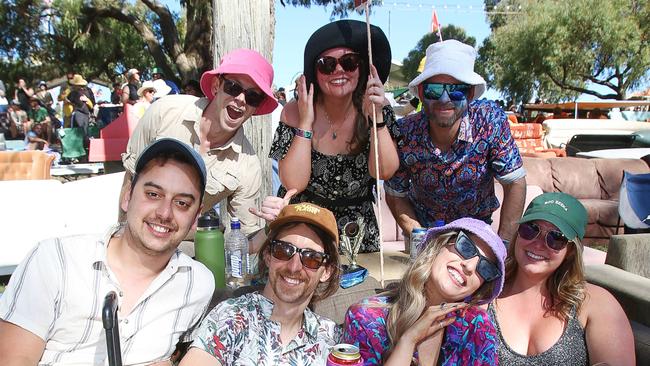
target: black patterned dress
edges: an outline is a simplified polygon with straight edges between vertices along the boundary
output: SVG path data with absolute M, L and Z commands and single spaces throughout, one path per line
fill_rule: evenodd
M 354 155 L 339 154 L 335 155 L 326 155 L 312 148 L 311 157 L 312 166 L 310 178 L 306 189 L 292 198 L 291 203 L 310 202 L 326 208 L 332 211 L 336 218 L 340 235 L 346 223 L 356 221 L 358 217 L 362 217 L 365 224 L 365 233 L 360 249 L 361 253 L 375 252 L 379 251 L 379 239 L 378 226 L 373 208 L 375 180 L 368 172 L 368 158 L 371 140 L 370 139 L 361 153 Z M 294 136 L 294 129 L 280 121 L 275 134 L 269 157 L 278 161 L 284 158 L 289 149 Z M 388 121 L 387 126 L 393 138 L 396 126 L 392 121 Z M 278 192 L 278 197 L 283 197 L 287 191 L 285 187 L 281 186 Z

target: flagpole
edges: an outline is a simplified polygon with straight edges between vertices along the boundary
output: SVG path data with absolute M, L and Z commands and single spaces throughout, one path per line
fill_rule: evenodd
M 381 202 L 380 187 L 379 183 L 380 178 L 379 169 L 378 137 L 376 110 L 375 104 L 371 102 L 372 108 L 372 121 L 375 122 L 372 127 L 374 132 L 374 140 L 373 138 L 374 150 L 376 183 L 375 186 L 376 190 L 377 218 L 379 237 L 380 265 L 380 282 L 383 289 L 384 285 L 384 262 L 382 226 Z M 368 45 L 369 67 L 369 71 L 371 74 L 371 65 L 373 65 L 372 52 L 371 34 L 369 18 L 369 1 L 365 1 L 365 10 L 367 31 Z

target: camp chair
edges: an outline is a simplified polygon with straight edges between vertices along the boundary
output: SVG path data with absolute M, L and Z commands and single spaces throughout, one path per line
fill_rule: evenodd
M 111 291 L 106 296 L 103 304 L 102 313 L 102 322 L 106 333 L 107 351 L 109 363 L 110 366 L 122 366 L 119 332 L 119 323 L 117 314 L 118 306 L 117 295 L 115 291 Z
M 620 191 L 619 206 L 619 223 L 621 219 L 626 226 L 626 233 L 628 233 L 627 227 L 636 232 L 643 232 L 650 231 L 650 173 L 642 174 L 633 174 L 625 171 Z

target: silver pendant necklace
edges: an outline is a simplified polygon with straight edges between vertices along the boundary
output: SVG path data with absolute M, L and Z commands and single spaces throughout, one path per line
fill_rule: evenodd
M 333 127 L 334 127 L 325 108 L 323 108 L 324 114 L 327 121 L 330 126 L 330 130 L 331 128 L 332 130 L 331 136 L 334 141 L 335 139 L 336 141 L 338 129 L 342 126 L 340 126 L 334 130 Z M 343 124 L 342 122 L 341 125 Z

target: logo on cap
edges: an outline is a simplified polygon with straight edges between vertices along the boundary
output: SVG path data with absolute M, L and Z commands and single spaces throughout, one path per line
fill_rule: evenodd
M 295 207 L 295 211 L 298 212 L 305 212 L 310 213 L 316 215 L 320 213 L 320 208 L 314 206 L 307 203 L 300 203 L 302 204 L 297 204 Z
M 557 205 L 563 208 L 565 210 L 563 211 L 568 211 L 568 209 L 564 203 L 558 200 L 549 200 L 544 202 L 544 205 L 553 204 Z

